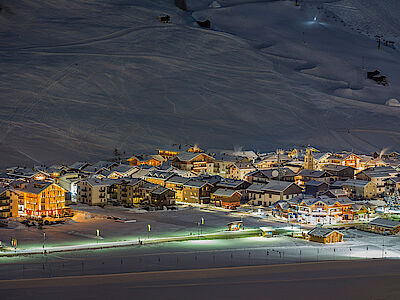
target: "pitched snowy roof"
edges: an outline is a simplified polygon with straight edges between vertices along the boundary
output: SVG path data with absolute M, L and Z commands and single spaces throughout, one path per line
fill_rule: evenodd
M 184 177 L 182 177 L 178 175 L 174 175 L 172 176 L 165 181 L 168 183 L 179 184 L 183 184 L 189 181 L 191 179 Z
M 159 186 L 159 187 L 155 189 L 152 191 L 151 192 L 152 194 L 156 194 L 160 195 L 166 192 L 172 191 L 172 190 L 165 187 Z
M 343 186 L 353 186 L 364 187 L 370 183 L 372 182 L 370 181 L 361 180 L 355 179 L 350 179 L 346 180 L 343 184 Z
M 306 181 L 305 186 L 320 186 L 326 184 L 328 184 L 322 181 L 311 180 L 307 182 Z
M 320 227 L 315 227 L 315 228 L 310 231 L 309 231 L 308 235 L 319 237 L 326 237 L 335 232 L 340 233 L 338 234 L 342 235 L 344 234 L 338 231 L 326 228 Z
M 175 159 L 179 159 L 177 160 L 185 162 L 189 162 L 191 161 L 199 156 L 204 155 L 212 159 L 215 159 L 205 153 L 201 153 L 187 152 L 182 152 L 175 156 Z
M 314 170 L 302 169 L 298 174 L 298 175 L 303 176 L 316 178 L 320 178 L 328 175 L 330 174 L 325 171 Z
M 400 222 L 395 221 L 381 218 L 377 218 L 369 222 L 368 224 L 382 227 L 392 229 L 397 227 L 400 226 Z
M 226 189 L 221 188 L 219 189 L 218 189 L 214 192 L 213 193 L 214 196 L 228 197 L 232 197 L 234 194 L 239 193 L 238 191 Z
M 271 180 L 267 183 L 254 183 L 247 188 L 248 191 L 253 192 L 264 192 L 271 191 L 282 192 L 284 191 L 292 185 L 296 184 L 292 182 L 281 181 Z

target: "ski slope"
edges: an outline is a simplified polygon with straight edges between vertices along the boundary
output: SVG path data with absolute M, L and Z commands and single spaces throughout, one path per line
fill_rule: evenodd
M 261 151 L 304 144 L 312 144 L 322 149 L 345 149 L 366 152 L 389 146 L 396 150 L 400 147 L 399 108 L 385 105 L 387 100 L 400 97 L 400 54 L 398 50 L 383 46 L 378 52 L 375 34 L 399 42 L 399 3 L 395 0 L 381 0 L 379 5 L 373 0 L 323 0 L 303 1 L 296 7 L 293 1 L 222 0 L 210 7 L 212 0 L 188 0 L 188 12 L 177 9 L 172 0 L 19 0 L 0 0 L 0 108 L 0 166 L 89 160 L 111 156 L 115 147 L 128 153 L 152 151 L 156 146 L 174 143 L 198 143 L 204 147 L 227 148 L 237 145 Z M 366 72 L 376 69 L 388 78 L 389 86 L 382 86 L 366 78 Z M 211 29 L 200 28 L 194 20 L 211 20 Z M 156 17 L 165 14 L 171 15 L 171 24 L 162 24 Z

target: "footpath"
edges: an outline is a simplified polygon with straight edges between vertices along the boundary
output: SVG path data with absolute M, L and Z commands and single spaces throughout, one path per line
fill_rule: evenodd
M 91 250 L 111 248 L 121 247 L 138 246 L 149 244 L 154 244 L 170 242 L 177 242 L 193 240 L 222 239 L 228 239 L 248 237 L 258 236 L 262 233 L 260 229 L 244 229 L 246 230 L 234 231 L 223 231 L 215 233 L 193 235 L 187 236 L 168 237 L 137 240 L 106 242 L 100 242 L 75 245 L 57 246 L 49 246 L 33 248 L 23 249 L 8 247 L 0 248 L 0 257 L 16 256 L 23 255 L 42 254 L 58 252 L 72 251 Z

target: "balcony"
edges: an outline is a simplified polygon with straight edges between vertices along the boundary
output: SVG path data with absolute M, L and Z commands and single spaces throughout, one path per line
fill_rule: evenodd
M 322 210 L 313 210 L 311 213 L 312 216 L 327 216 L 327 212 Z

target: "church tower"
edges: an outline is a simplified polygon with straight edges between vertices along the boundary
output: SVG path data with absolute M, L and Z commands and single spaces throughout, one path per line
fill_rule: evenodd
M 304 169 L 313 170 L 314 168 L 314 158 L 312 153 L 312 149 L 311 148 L 307 148 L 306 150 L 306 154 L 304 160 Z

